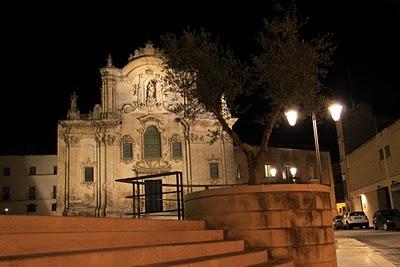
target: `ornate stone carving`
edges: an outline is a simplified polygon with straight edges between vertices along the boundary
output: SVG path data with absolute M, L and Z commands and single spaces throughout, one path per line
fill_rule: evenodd
M 231 114 L 224 96 L 223 94 L 221 97 L 221 114 L 226 121 L 228 119 L 231 118 Z
M 121 110 L 121 111 L 125 113 L 129 113 L 135 110 L 137 107 L 138 106 L 136 101 L 128 104 L 124 104 Z
M 146 115 L 137 118 L 144 127 L 151 125 L 155 125 L 159 127 L 163 126 L 164 124 L 163 120 L 160 117 L 152 115 Z
M 170 170 L 171 168 L 171 163 L 168 161 L 163 159 L 157 160 L 147 159 L 143 159 L 139 161 L 138 161 L 134 164 L 132 169 L 137 171 L 142 172 L 158 170 Z
M 210 154 L 212 155 L 207 158 L 206 159 L 206 160 L 211 162 L 214 161 L 220 161 L 220 157 L 215 156 L 215 154 Z
M 105 182 L 102 184 L 102 188 L 104 191 L 108 191 L 108 192 L 113 190 L 115 187 L 115 182 L 114 180 L 110 180 L 110 181 Z
M 64 134 L 64 139 L 65 143 L 70 145 L 74 147 L 78 146 L 79 144 L 79 140 L 80 140 L 78 136 L 70 134 Z
M 107 144 L 110 145 L 115 145 L 119 142 L 117 141 L 118 139 L 118 135 L 116 134 L 107 134 L 106 139 Z
M 106 142 L 106 137 L 104 133 L 102 133 L 96 132 L 95 137 L 96 142 Z
M 190 133 L 188 136 L 190 141 L 194 143 L 204 143 L 205 141 L 205 136 L 193 133 Z
M 169 142 L 180 141 L 181 141 L 179 134 L 174 134 L 170 137 L 172 138 L 169 138 Z
M 73 94 L 71 96 L 71 100 L 70 109 L 68 110 L 67 119 L 72 120 L 79 120 L 80 118 L 80 112 L 77 107 L 77 98 L 78 98 L 75 92 L 73 92 Z
M 146 43 L 144 48 L 140 48 L 134 51 L 134 55 L 131 54 L 129 58 L 129 61 L 131 61 L 134 59 L 144 56 L 149 56 L 162 57 L 161 51 L 158 49 L 153 47 L 152 41 L 151 43 L 150 41 Z

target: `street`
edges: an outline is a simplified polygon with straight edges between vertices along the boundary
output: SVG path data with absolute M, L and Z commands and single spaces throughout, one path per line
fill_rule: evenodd
M 400 266 L 400 231 L 393 230 L 389 231 L 366 229 L 358 229 L 354 230 L 335 230 L 335 238 L 353 238 L 365 244 L 379 254 L 396 266 Z

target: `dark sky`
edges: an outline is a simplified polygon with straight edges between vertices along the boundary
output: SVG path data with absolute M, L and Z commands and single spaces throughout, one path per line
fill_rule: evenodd
M 105 4 L 73 3 L 69 1 L 54 1 L 46 4 L 36 2 L 19 3 L 0 8 L 0 18 L 3 71 L 0 93 L 1 104 L 0 113 L 2 125 L 0 148 L 0 154 L 21 153 L 56 153 L 56 134 L 57 120 L 66 118 L 71 92 L 76 91 L 78 98 L 78 106 L 82 113 L 88 113 L 100 99 L 100 79 L 99 68 L 105 65 L 108 52 L 112 54 L 116 67 L 123 67 L 128 61 L 129 54 L 149 40 L 158 44 L 160 34 L 180 31 L 187 26 L 202 27 L 220 37 L 221 41 L 230 44 L 239 55 L 253 54 L 255 50 L 255 39 L 263 24 L 263 18 L 273 15 L 271 1 L 187 1 L 115 1 Z M 309 18 L 304 30 L 306 34 L 314 36 L 319 33 L 332 33 L 337 47 L 333 65 L 325 83 L 347 102 L 350 97 L 372 103 L 376 113 L 382 115 L 399 115 L 399 108 L 394 104 L 400 97 L 397 83 L 400 49 L 400 6 L 397 0 L 365 1 L 326 0 L 322 1 L 297 1 L 300 18 Z M 320 133 L 322 146 L 333 138 L 335 133 L 331 126 L 328 131 L 322 127 Z M 304 131 L 300 126 L 296 131 Z

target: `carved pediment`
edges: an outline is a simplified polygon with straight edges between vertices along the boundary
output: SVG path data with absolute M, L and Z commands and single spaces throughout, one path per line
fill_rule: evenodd
M 160 126 L 164 124 L 163 120 L 159 117 L 154 115 L 146 115 L 137 118 L 143 126 L 150 125 L 148 124 L 156 125 Z

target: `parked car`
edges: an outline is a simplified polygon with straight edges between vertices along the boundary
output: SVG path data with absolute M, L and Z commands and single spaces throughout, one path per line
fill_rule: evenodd
M 350 230 L 354 228 L 354 227 L 358 227 L 363 228 L 364 226 L 367 230 L 369 227 L 369 221 L 367 217 L 363 211 L 352 211 L 346 213 L 343 219 L 345 229 L 350 229 Z
M 333 218 L 333 229 L 335 230 L 340 229 L 344 229 L 343 217 L 342 215 L 338 215 Z
M 376 230 L 380 229 L 387 230 L 385 231 L 392 229 L 399 229 L 400 231 L 400 209 L 382 209 L 384 210 L 379 210 L 374 213 L 373 220 L 374 229 Z

